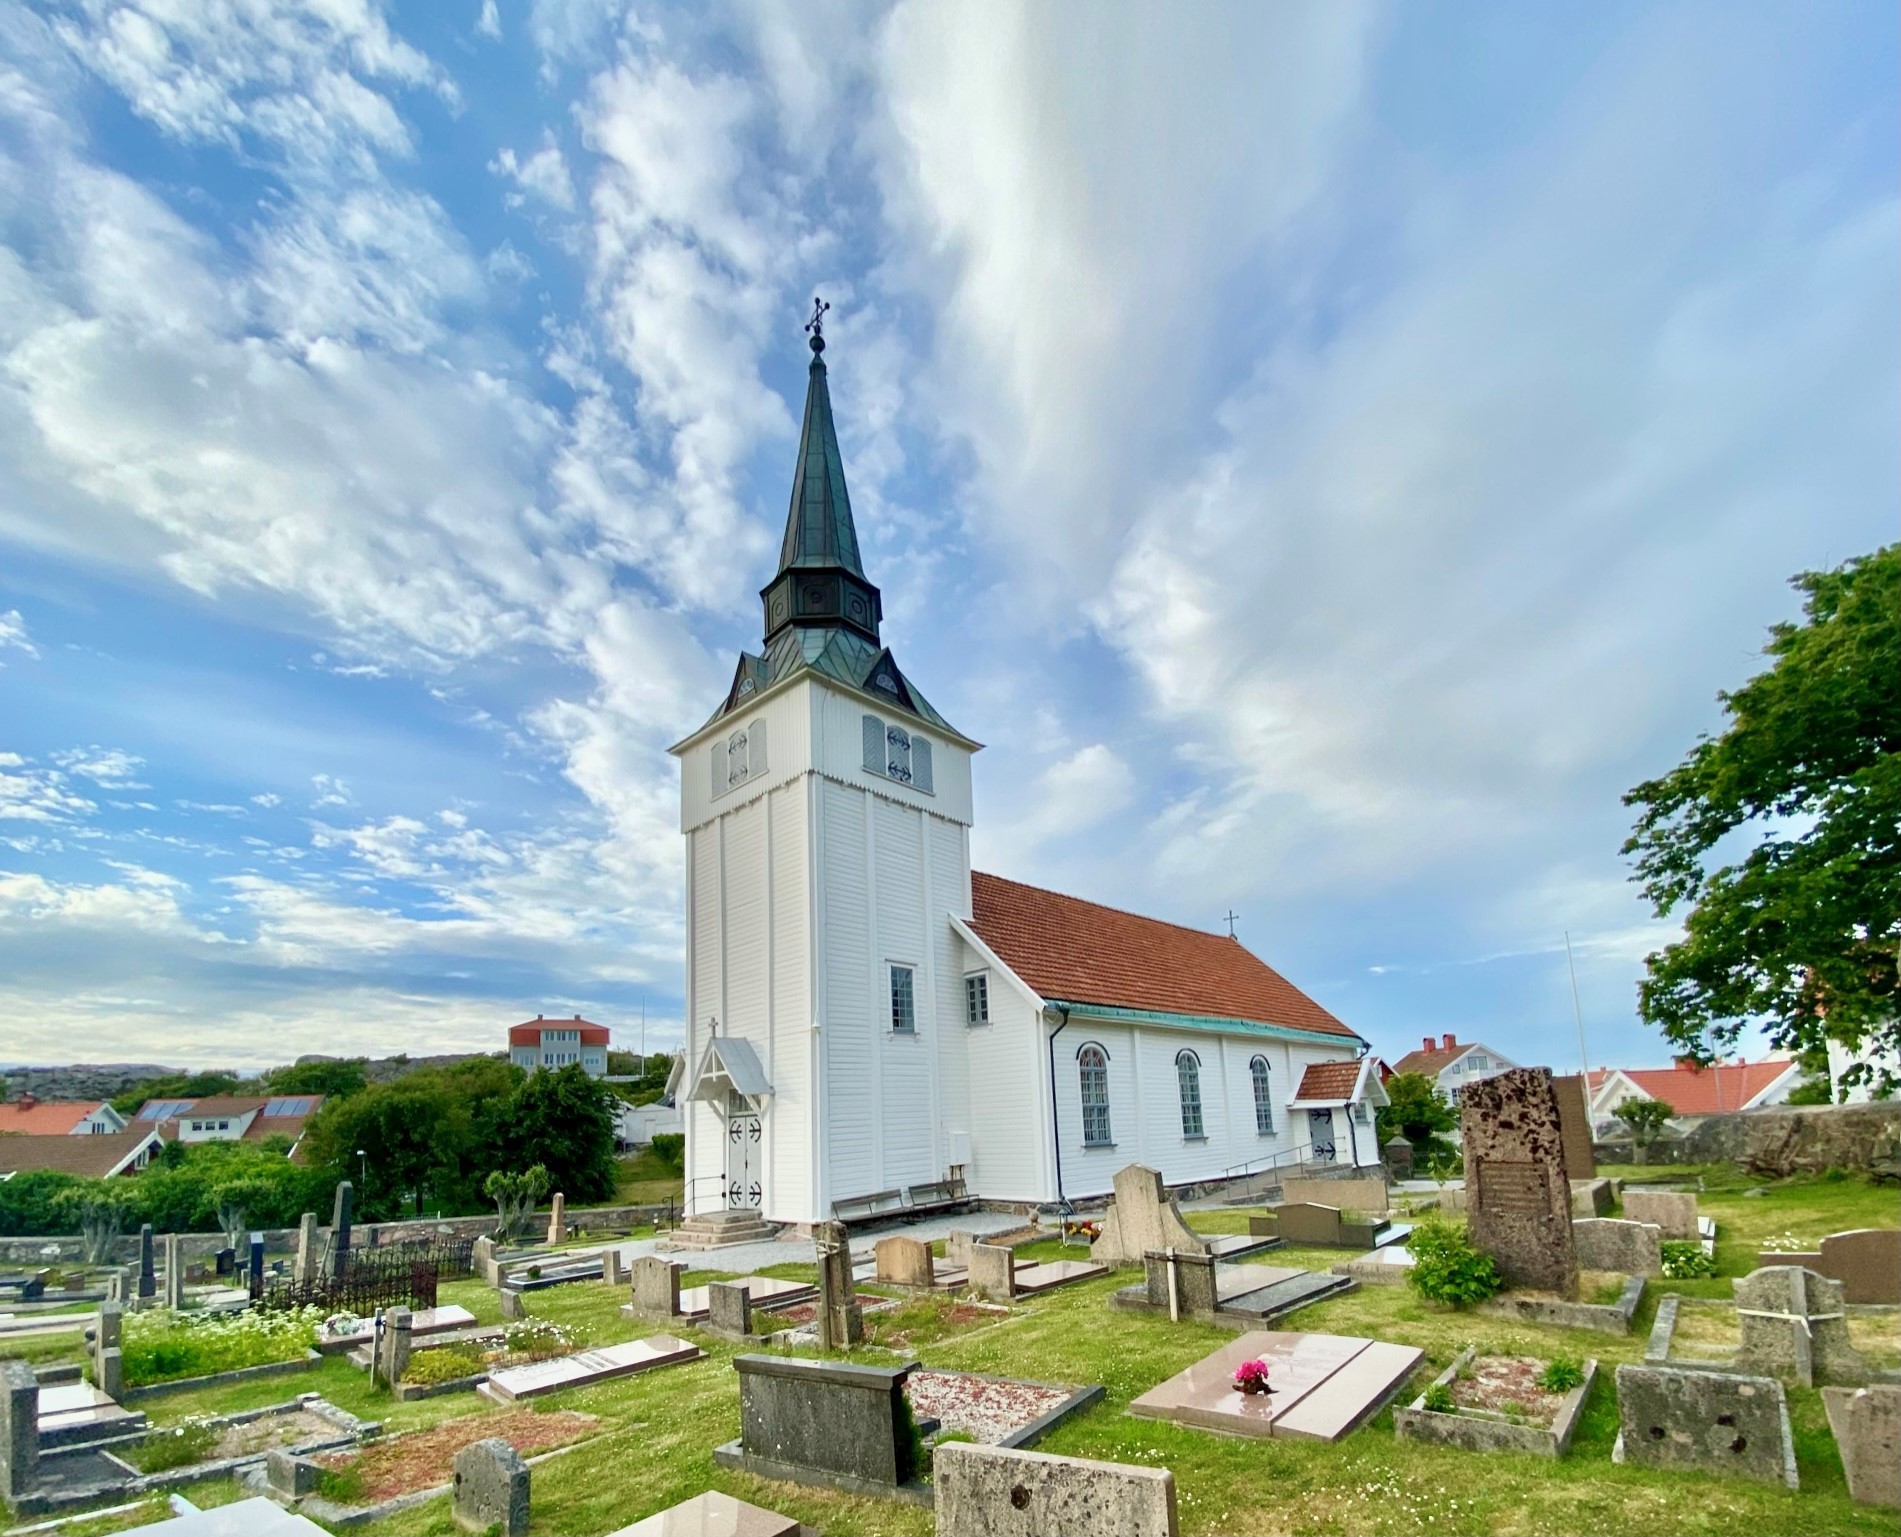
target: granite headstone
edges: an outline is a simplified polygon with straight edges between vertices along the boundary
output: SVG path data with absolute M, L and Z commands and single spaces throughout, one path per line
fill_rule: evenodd
M 1578 1264 L 1572 1233 L 1571 1202 L 1559 1108 L 1548 1068 L 1512 1069 L 1466 1086 L 1460 1095 L 1468 1233 L 1474 1245 L 1492 1256 L 1506 1285 L 1549 1291 L 1568 1301 L 1578 1296 Z

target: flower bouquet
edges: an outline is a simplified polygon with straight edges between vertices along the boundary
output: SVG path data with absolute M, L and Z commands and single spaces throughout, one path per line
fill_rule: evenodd
M 1272 1393 L 1272 1389 L 1269 1383 L 1269 1365 L 1263 1358 L 1242 1362 L 1233 1373 L 1233 1384 L 1236 1391 L 1250 1395 Z

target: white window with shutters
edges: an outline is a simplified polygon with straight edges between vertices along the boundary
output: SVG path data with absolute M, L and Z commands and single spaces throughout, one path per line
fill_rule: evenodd
M 766 722 L 760 718 L 711 745 L 711 793 L 716 799 L 766 772 Z
M 932 744 L 925 738 L 875 715 L 865 714 L 862 718 L 862 765 L 866 772 L 928 794 L 934 794 L 934 764 Z

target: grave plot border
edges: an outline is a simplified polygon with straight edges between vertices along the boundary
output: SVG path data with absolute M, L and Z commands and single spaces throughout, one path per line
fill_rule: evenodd
M 1643 1364 L 1690 1370 L 1703 1370 L 1744 1375 L 1765 1375 L 1758 1365 L 1743 1365 L 1718 1357 L 1688 1356 L 1674 1357 L 1670 1354 L 1682 1307 L 1736 1311 L 1732 1300 L 1688 1296 L 1671 1291 L 1660 1299 L 1658 1311 L 1646 1343 Z M 1890 1320 L 1901 1322 L 1901 1306 L 1882 1304 L 1847 1304 L 1845 1309 L 1849 1315 L 1879 1314 Z M 1875 1385 L 1898 1380 L 1896 1375 L 1877 1370 L 1871 1373 L 1866 1384 L 1834 1384 L 1838 1386 Z
M 1644 1294 L 1646 1277 L 1631 1276 L 1626 1279 L 1617 1303 L 1595 1304 L 1565 1301 L 1560 1299 L 1501 1295 L 1478 1304 L 1474 1312 L 1516 1321 L 1611 1334 L 1628 1335 Z
M 990 1443 L 1006 1449 L 1028 1450 L 1065 1420 L 1105 1399 L 1107 1389 L 1101 1384 L 1071 1389 L 1068 1385 L 946 1368 L 920 1367 L 920 1370 L 1007 1386 L 1026 1387 L 1069 1394 L 1062 1401 L 1000 1442 Z
M 337 1530 L 353 1530 L 453 1494 L 454 1484 L 452 1480 L 426 1489 L 411 1491 L 368 1506 L 350 1506 L 335 1503 L 316 1495 L 308 1495 L 294 1503 L 298 1512 Z M 563 1446 L 556 1447 L 523 1459 L 528 1467 L 534 1468 L 552 1459 L 567 1455 L 605 1438 L 611 1431 Z
M 1586 1359 L 1582 1384 L 1566 1393 L 1551 1427 L 1521 1425 L 1467 1412 L 1447 1413 L 1426 1408 L 1424 1399 L 1431 1386 L 1450 1385 L 1477 1354 L 1477 1345 L 1468 1345 L 1410 1404 L 1395 1410 L 1396 1439 L 1442 1444 L 1480 1452 L 1512 1451 L 1553 1459 L 1565 1458 L 1585 1402 L 1598 1375 L 1598 1361 Z
M 189 1378 L 172 1379 L 125 1389 L 119 1402 L 124 1403 L 208 1387 L 225 1385 L 273 1376 L 293 1374 L 314 1369 L 322 1364 L 325 1358 L 319 1350 L 311 1349 L 302 1357 Z

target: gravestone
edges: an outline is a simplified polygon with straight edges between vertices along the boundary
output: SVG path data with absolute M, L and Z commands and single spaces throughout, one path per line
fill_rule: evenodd
M 1830 1428 L 1840 1451 L 1852 1500 L 1862 1504 L 1901 1508 L 1901 1386 L 1886 1384 L 1861 1388 L 1828 1387 L 1821 1390 Z
M 521 1456 L 506 1440 L 490 1438 L 465 1446 L 453 1459 L 452 1514 L 456 1526 L 466 1531 L 483 1532 L 498 1530 L 501 1537 L 527 1537 L 529 1526 L 531 1471 Z
M 1571 1179 L 1573 1218 L 1593 1219 L 1609 1217 L 1617 1201 L 1610 1179 L 1596 1177 L 1585 1180 Z
M 316 1492 L 323 1468 L 314 1458 L 299 1455 L 286 1448 L 275 1448 L 266 1456 L 266 1478 L 271 1491 L 290 1499 L 298 1499 Z
M 353 1209 L 353 1185 L 346 1180 L 338 1183 L 334 1194 L 328 1269 L 330 1280 L 341 1280 L 348 1271 Z
M 551 1212 L 547 1235 L 548 1245 L 558 1245 L 566 1242 L 568 1236 L 565 1215 L 565 1194 L 557 1191 L 552 1197 Z
M 1382 1162 L 1389 1180 L 1402 1180 L 1411 1178 L 1413 1173 L 1413 1144 L 1402 1135 L 1396 1134 L 1382 1148 Z
M 1174 1479 L 1169 1470 L 1050 1455 L 987 1445 L 948 1443 L 934 1450 L 933 1477 L 938 1531 L 966 1537 L 1173 1537 L 1178 1531 Z
M 1901 1305 L 1901 1229 L 1857 1229 L 1833 1234 L 1823 1239 L 1817 1251 L 1764 1254 L 1758 1258 L 1758 1268 L 1779 1265 L 1799 1265 L 1842 1283 L 1844 1300 L 1850 1304 Z
M 882 1237 L 874 1244 L 875 1266 L 875 1279 L 881 1283 L 928 1289 L 934 1285 L 934 1267 L 929 1245 L 923 1241 L 898 1235 Z
M 1289 1245 L 1341 1246 L 1342 1213 L 1338 1207 L 1308 1202 L 1289 1202 L 1274 1208 L 1278 1235 Z
M 263 1235 L 254 1231 L 249 1237 L 248 1289 L 253 1298 L 262 1297 L 264 1290 L 265 1262 L 265 1247 Z
M 1658 1228 L 1651 1224 L 1626 1220 L 1594 1218 L 1572 1222 L 1572 1230 L 1579 1265 L 1585 1269 L 1615 1272 L 1628 1275 L 1658 1276 L 1662 1274 L 1661 1242 Z
M 1648 1190 L 1626 1187 L 1623 1197 L 1624 1219 L 1656 1225 L 1664 1241 L 1694 1241 L 1699 1239 L 1697 1201 L 1695 1192 Z
M 123 1270 L 114 1269 L 107 1272 L 105 1279 L 106 1300 L 122 1304 L 126 1299 L 126 1280 Z
M 967 1281 L 971 1290 L 994 1302 L 1010 1303 L 1016 1296 L 1014 1251 L 1006 1246 L 972 1243 L 966 1250 Z
M 610 1247 L 602 1252 L 603 1279 L 610 1288 L 619 1288 L 625 1281 L 623 1259 L 621 1252 L 617 1247 Z
M 407 1369 L 413 1348 L 413 1314 L 409 1308 L 398 1306 L 385 1309 L 381 1315 L 381 1327 L 377 1339 L 375 1369 L 372 1375 L 393 1388 L 401 1380 Z
M 1615 1375 L 1620 1427 L 1613 1460 L 1666 1469 L 1712 1472 L 1799 1488 L 1799 1483 L 1784 1389 L 1774 1378 L 1626 1363 L 1617 1367 Z
M 485 1233 L 474 1240 L 471 1256 L 472 1267 L 477 1277 L 490 1287 L 499 1285 L 495 1255 L 495 1239 Z
M 1292 1178 L 1282 1181 L 1283 1204 L 1306 1203 L 1333 1207 L 1341 1211 L 1383 1216 L 1391 1207 L 1391 1197 L 1384 1178 L 1358 1179 L 1305 1179 Z
M 847 1230 L 841 1222 L 827 1221 L 814 1225 L 814 1238 L 819 1277 L 818 1318 L 821 1347 L 828 1351 L 846 1348 L 864 1342 L 862 1309 L 856 1298 Z
M 1506 1285 L 1550 1291 L 1569 1301 L 1578 1296 L 1578 1265 L 1572 1234 L 1571 1202 L 1558 1105 L 1548 1068 L 1513 1069 L 1467 1086 L 1460 1095 L 1468 1233 L 1474 1245 L 1492 1256 Z
M 968 1267 L 970 1250 L 973 1245 L 981 1241 L 975 1233 L 964 1230 L 952 1230 L 945 1237 L 945 1256 L 946 1264 L 951 1267 Z
M 911 1483 L 920 1471 L 913 1463 L 918 1449 L 903 1384 L 917 1362 L 888 1369 L 787 1357 L 746 1354 L 733 1360 L 740 1377 L 742 1436 L 722 1461 L 765 1473 L 769 1468 L 824 1473 L 862 1485 L 893 1487 Z
M 320 1253 L 321 1233 L 316 1213 L 304 1212 L 300 1219 L 292 1279 L 297 1283 L 306 1284 L 316 1279 Z
M 1553 1089 L 1557 1098 L 1566 1166 L 1569 1178 L 1575 1182 L 1596 1177 L 1595 1150 L 1587 1087 L 1580 1074 L 1553 1077 Z
M 1764 1372 L 1809 1388 L 1822 1383 L 1852 1384 L 1868 1380 L 1868 1367 L 1849 1339 L 1842 1284 L 1797 1265 L 1762 1268 L 1732 1282 L 1742 1340 L 1733 1362 L 1740 1369 Z
M 236 1250 L 228 1246 L 218 1249 L 214 1254 L 214 1274 L 219 1277 L 229 1277 L 235 1274 L 236 1266 Z
M 23 1360 L 0 1358 L 0 1499 L 14 1504 L 37 1483 L 39 1437 L 38 1414 L 40 1388 L 32 1367 Z
M 173 1311 L 182 1311 L 184 1302 L 184 1267 L 181 1251 L 179 1234 L 166 1234 L 164 1240 L 164 1269 L 165 1277 L 162 1306 Z
M 154 1298 L 156 1291 L 153 1227 L 149 1222 L 141 1226 L 139 1238 L 139 1269 L 137 1285 L 137 1296 L 142 1300 Z
M 518 1320 L 527 1317 L 522 1293 L 513 1288 L 505 1286 L 499 1289 L 499 1299 L 501 1316 L 505 1320 Z
M 665 1321 L 678 1316 L 680 1309 L 680 1267 L 673 1262 L 653 1255 L 636 1257 L 631 1266 L 631 1307 L 635 1313 Z
M 1138 1164 L 1130 1164 L 1115 1174 L 1113 1202 L 1103 1221 L 1101 1233 L 1091 1247 L 1092 1257 L 1103 1264 L 1140 1264 L 1148 1251 L 1173 1248 L 1183 1252 L 1207 1252 L 1207 1243 L 1188 1228 L 1174 1199 L 1167 1195 L 1160 1172 Z
M 705 1325 L 709 1331 L 732 1338 L 749 1338 L 752 1334 L 751 1299 L 746 1287 L 712 1282 L 708 1287 L 708 1311 Z
M 93 1342 L 94 1384 L 109 1397 L 115 1400 L 122 1398 L 124 1389 L 123 1358 L 121 1345 L 123 1305 L 110 1299 L 101 1304 Z
M 1184 1253 L 1164 1250 L 1150 1252 L 1144 1256 L 1146 1297 L 1151 1306 L 1168 1310 L 1171 1318 L 1192 1317 L 1212 1317 L 1219 1304 L 1214 1256 L 1203 1253 Z

